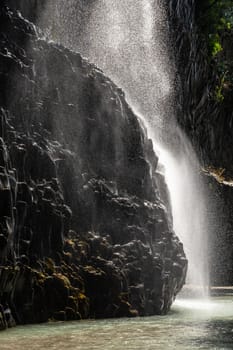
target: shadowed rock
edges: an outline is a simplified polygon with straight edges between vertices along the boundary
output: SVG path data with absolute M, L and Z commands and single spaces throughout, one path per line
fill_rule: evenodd
M 172 230 L 172 222 L 167 195 L 163 204 L 159 190 L 164 179 L 157 172 L 157 157 L 137 117 L 127 103 L 121 90 L 98 69 L 86 61 L 78 54 L 39 38 L 34 27 L 18 14 L 2 6 L 0 12 L 1 23 L 5 23 L 0 35 L 0 73 L 3 78 L 3 89 L 0 96 L 1 111 L 0 186 L 0 257 L 2 265 L 0 272 L 0 300 L 7 300 L 17 323 L 42 322 L 52 318 L 59 320 L 77 319 L 91 317 L 112 317 L 163 314 L 168 311 L 173 300 L 184 284 L 187 267 L 182 245 Z

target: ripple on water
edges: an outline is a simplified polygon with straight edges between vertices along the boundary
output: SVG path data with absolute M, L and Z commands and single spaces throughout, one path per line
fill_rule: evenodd
M 229 349 L 233 349 L 233 297 L 225 297 L 223 298 L 213 298 L 209 300 L 185 299 L 178 299 L 169 315 L 143 318 L 106 320 L 94 320 L 74 322 L 62 322 L 20 327 L 2 332 L 0 338 L 0 350 L 42 350 L 81 350 L 85 349 L 90 350 L 156 350 L 172 349 L 181 350 L 204 349 L 209 350 L 220 349 L 224 350 Z

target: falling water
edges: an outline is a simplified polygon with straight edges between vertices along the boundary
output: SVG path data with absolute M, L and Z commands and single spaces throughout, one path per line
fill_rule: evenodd
M 169 41 L 166 13 L 162 0 L 109 0 L 73 1 L 58 0 L 54 6 L 54 0 L 49 0 L 47 9 L 40 19 L 40 25 L 47 29 L 47 33 L 52 39 L 80 52 L 98 66 L 120 86 L 125 90 L 129 102 L 147 126 L 148 132 L 160 157 L 161 168 L 164 174 L 170 193 L 172 208 L 174 230 L 182 241 L 189 261 L 188 283 L 197 286 L 204 286 L 207 282 L 207 251 L 206 247 L 208 227 L 205 190 L 199 174 L 200 168 L 197 157 L 189 142 L 176 123 L 175 90 L 175 69 L 172 57 L 172 45 Z

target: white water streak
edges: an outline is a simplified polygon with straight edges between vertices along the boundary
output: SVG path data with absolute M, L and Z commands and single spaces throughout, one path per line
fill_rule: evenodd
M 174 224 L 174 230 L 184 243 L 184 247 L 189 261 L 189 272 L 188 277 L 189 283 L 197 285 L 205 285 L 207 277 L 207 263 L 206 238 L 208 230 L 208 224 L 204 188 L 199 175 L 199 164 L 192 148 L 179 128 L 175 120 L 174 81 L 174 63 L 170 58 L 172 50 L 167 48 L 173 44 L 168 42 L 167 23 L 164 9 L 160 0 L 98 0 L 87 3 L 79 1 L 71 1 L 59 0 L 55 8 L 60 17 L 54 20 L 54 15 L 51 11 L 53 0 L 49 0 L 48 9 L 41 18 L 41 23 L 50 27 L 50 34 L 52 38 L 73 49 L 79 51 L 97 65 L 119 85 L 126 91 L 128 100 L 143 118 L 147 127 L 149 135 L 160 152 L 160 160 L 163 164 L 165 169 L 165 177 L 170 191 Z

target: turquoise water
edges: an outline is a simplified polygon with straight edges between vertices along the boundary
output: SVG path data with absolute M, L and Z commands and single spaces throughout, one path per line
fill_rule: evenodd
M 0 350 L 25 350 L 29 349 L 52 350 L 79 350 L 83 349 L 90 350 L 152 350 L 157 349 L 161 350 L 166 349 L 184 350 L 191 349 L 233 349 L 233 296 L 221 298 L 213 298 L 209 301 L 193 299 L 180 299 L 176 301 L 169 315 L 143 318 L 104 320 L 93 320 L 74 322 L 62 322 L 37 325 L 23 326 L 5 331 L 0 334 Z

